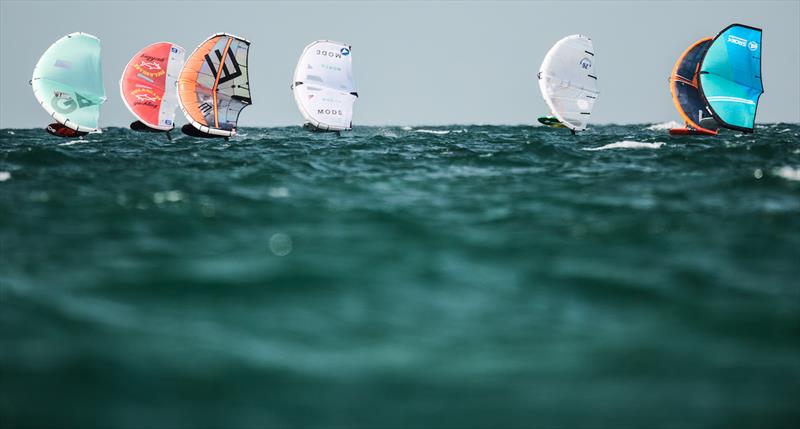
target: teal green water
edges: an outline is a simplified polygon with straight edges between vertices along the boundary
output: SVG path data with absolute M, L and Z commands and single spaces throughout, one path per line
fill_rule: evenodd
M 52 138 L 40 130 L 0 130 L 0 419 L 4 427 L 235 428 L 292 427 L 787 427 L 800 416 L 800 125 L 776 124 L 757 127 L 755 136 L 725 133 L 717 138 L 670 138 L 660 126 L 599 126 L 574 138 L 562 130 L 527 127 L 480 126 L 360 128 L 341 137 L 308 133 L 298 128 L 248 129 L 231 142 L 145 135 L 114 128 L 81 141 Z

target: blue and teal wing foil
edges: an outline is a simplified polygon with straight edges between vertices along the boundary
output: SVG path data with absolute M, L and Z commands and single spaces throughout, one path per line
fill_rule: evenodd
M 758 101 L 763 92 L 761 69 L 762 30 L 739 24 L 733 24 L 721 31 L 713 40 L 701 62 L 699 84 L 701 92 L 714 119 L 724 127 L 747 132 L 753 131 Z

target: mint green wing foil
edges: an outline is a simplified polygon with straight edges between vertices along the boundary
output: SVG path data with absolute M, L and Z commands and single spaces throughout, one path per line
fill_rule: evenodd
M 100 56 L 101 52 L 100 41 L 97 37 L 84 33 L 76 32 L 63 37 L 51 45 L 40 58 L 34 69 L 31 83 L 35 97 L 45 110 L 58 122 L 72 129 L 83 132 L 101 132 L 98 123 L 101 105 L 106 99 L 103 83 Z

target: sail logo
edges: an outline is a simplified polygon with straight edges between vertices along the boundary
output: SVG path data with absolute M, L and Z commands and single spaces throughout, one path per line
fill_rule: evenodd
M 727 42 L 730 43 L 743 47 L 747 47 L 748 43 L 748 41 L 747 40 L 736 36 L 730 35 L 728 35 Z
M 79 108 L 87 107 L 96 104 L 89 99 L 75 92 L 75 96 L 74 100 L 69 93 L 58 91 L 54 91 L 54 95 L 50 102 L 51 106 L 55 111 L 63 114 L 67 114 L 72 112 Z
M 140 58 L 144 58 L 138 64 L 134 64 L 133 68 L 139 72 L 139 76 L 143 77 L 147 80 L 152 82 L 152 79 L 164 76 L 166 72 L 159 63 L 165 59 L 161 58 L 158 58 L 147 55 L 144 55 Z
M 72 68 L 71 67 L 71 63 L 68 61 L 57 59 L 55 63 L 54 62 L 54 67 L 68 69 Z
M 130 93 L 135 99 L 134 105 L 144 105 L 152 107 L 158 107 L 157 102 L 161 100 L 161 97 L 153 89 L 149 88 L 144 88 L 140 87 L 135 89 Z
M 161 70 L 162 69 L 159 63 L 154 61 L 142 61 L 138 66 L 146 68 L 151 71 L 157 70 Z
M 755 51 L 758 49 L 759 45 L 757 42 L 753 41 L 751 41 L 750 43 L 749 41 L 748 47 L 751 51 Z
M 138 94 L 134 97 L 136 97 L 137 101 L 146 102 L 154 102 L 158 101 L 157 97 L 147 94 Z
M 212 112 L 213 112 L 213 107 L 210 103 L 206 102 L 202 102 L 198 107 L 201 112 L 205 115 L 207 115 Z
M 350 54 L 350 50 L 348 48 L 344 47 L 340 50 L 341 55 L 346 56 Z
M 330 115 L 334 115 L 343 116 L 343 114 L 342 110 L 330 109 L 318 109 L 317 112 L 319 114 Z
M 590 69 L 592 65 L 592 64 L 591 60 L 585 57 L 581 59 L 581 60 L 579 63 L 582 68 L 586 70 Z
M 341 52 L 337 53 L 338 52 L 323 50 L 317 49 L 316 51 L 316 55 L 318 55 L 333 58 L 341 58 L 343 54 L 344 55 L 349 55 L 349 50 L 347 50 L 347 53 L 343 53 L 346 48 L 343 48 Z
M 243 75 L 239 64 L 231 48 L 229 46 L 223 64 L 221 64 L 221 75 L 219 75 L 218 84 L 220 84 L 234 79 Z M 214 53 L 217 59 L 216 64 L 208 53 L 204 57 L 211 71 L 212 75 L 216 78 L 218 77 L 220 62 L 223 62 L 223 55 L 218 48 Z M 228 67 L 230 64 L 231 68 Z

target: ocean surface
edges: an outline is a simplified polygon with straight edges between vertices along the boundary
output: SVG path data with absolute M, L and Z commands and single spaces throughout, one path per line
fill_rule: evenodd
M 41 130 L 0 129 L 0 423 L 5 428 L 361 428 L 518 428 L 539 427 L 592 428 L 789 427 L 800 417 L 800 124 L 759 125 L 754 136 L 725 131 L 718 137 L 668 137 L 665 124 L 598 126 L 573 138 L 563 130 L 522 126 L 366 127 L 341 135 L 313 134 L 296 127 L 243 130 L 231 141 L 144 134 L 115 127 L 82 140 L 53 138 Z

